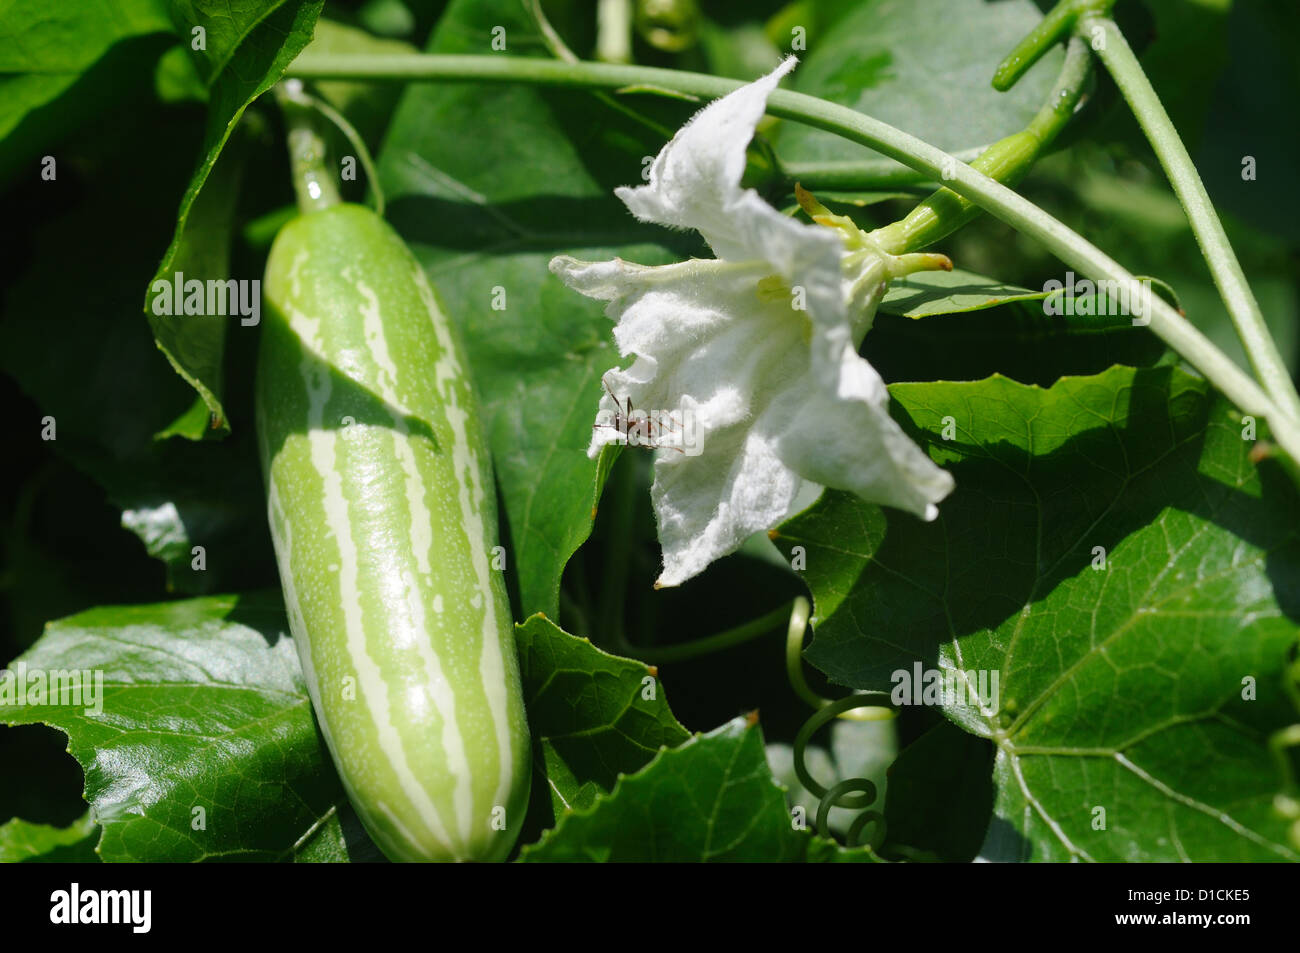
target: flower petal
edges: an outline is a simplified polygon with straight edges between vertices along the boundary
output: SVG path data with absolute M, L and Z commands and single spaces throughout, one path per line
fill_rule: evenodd
M 804 481 L 850 490 L 869 500 L 934 519 L 936 503 L 952 491 L 953 479 L 912 442 L 888 413 L 889 394 L 880 376 L 853 348 L 846 326 L 832 334 L 810 314 L 793 310 L 784 295 L 764 295 L 758 287 L 764 264 L 698 260 L 653 267 L 618 261 L 590 263 L 558 256 L 550 266 L 568 285 L 588 296 L 610 302 L 605 312 L 617 322 L 614 333 L 620 354 L 635 358 L 629 368 L 607 371 L 601 409 L 588 452 L 593 458 L 606 443 L 628 443 L 627 431 L 614 426 L 615 415 L 638 410 L 661 422 L 648 444 L 660 444 L 652 493 L 665 565 L 658 585 L 677 585 L 702 571 L 709 563 L 736 550 L 751 534 L 771 528 L 786 518 Z
M 613 333 L 620 355 L 636 357 L 628 370 L 613 369 L 605 375 L 606 386 L 614 393 L 602 396 L 601 411 L 605 416 L 630 404 L 634 409 L 664 413 L 683 426 L 690 425 L 709 456 L 723 453 L 710 446 L 714 432 L 749 422 L 754 412 L 754 396 L 765 388 L 807 378 L 811 324 L 806 314 L 791 309 L 785 297 L 763 297 L 758 286 L 765 269 L 761 263 L 746 265 L 701 259 L 653 268 L 621 261 L 589 263 L 558 256 L 550 266 L 569 286 L 590 297 L 610 301 L 605 313 L 617 322 Z M 608 427 L 596 428 L 588 454 L 594 456 L 605 443 L 622 442 L 619 433 Z
M 664 566 L 656 587 L 677 586 L 702 572 L 714 561 L 737 550 L 750 535 L 776 525 L 788 516 L 804 480 L 782 463 L 769 442 L 740 426 L 711 438 L 708 453 L 694 458 L 678 458 L 676 454 L 662 453 L 655 466 L 655 478 L 651 493 L 657 521 Z
M 797 62 L 791 56 L 771 73 L 706 106 L 678 131 L 651 164 L 649 184 L 635 188 L 621 187 L 615 192 L 638 219 L 676 228 L 698 230 L 719 258 L 736 262 L 758 260 L 769 263 L 771 270 L 795 284 L 805 284 L 805 275 L 811 270 L 825 276 L 809 293 L 822 292 L 833 313 L 840 299 L 822 290 L 832 274 L 838 278 L 843 241 L 833 230 L 800 222 L 774 209 L 753 190 L 739 186 L 746 166 L 746 150 L 765 109 L 768 95 Z
M 753 533 L 763 531 L 786 517 L 804 479 L 780 459 L 770 431 L 754 432 L 753 423 L 769 393 L 809 389 L 809 316 L 791 309 L 786 297 L 760 295 L 758 283 L 766 267 L 698 260 L 651 268 L 617 260 L 592 264 L 557 257 L 550 267 L 570 286 L 589 296 L 610 301 L 607 314 L 618 322 L 614 335 L 621 354 L 635 357 L 629 368 L 609 370 L 604 376 L 609 392 L 601 400 L 602 419 L 594 429 L 589 454 L 594 457 L 602 445 L 628 439 L 608 422 L 613 412 L 631 406 L 665 421 L 652 492 L 664 562 L 660 586 L 677 585 L 702 571 L 709 563 L 736 550 Z M 788 401 L 764 414 L 774 427 L 786 422 L 796 407 Z
M 938 466 L 906 434 L 888 412 L 889 396 L 884 382 L 868 362 L 852 351 L 845 351 L 837 378 L 798 394 L 786 394 L 781 398 L 797 405 L 784 429 L 775 435 L 776 453 L 790 466 L 810 481 L 852 492 L 868 501 L 903 509 L 929 521 L 939 513 L 936 504 L 952 492 L 955 485 L 952 475 Z

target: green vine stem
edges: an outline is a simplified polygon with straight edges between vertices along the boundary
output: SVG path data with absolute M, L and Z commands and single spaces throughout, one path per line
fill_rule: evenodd
M 801 596 L 795 599 L 791 608 L 787 632 L 785 655 L 787 676 L 794 693 L 814 709 L 822 709 L 837 702 L 818 695 L 807 683 L 803 672 L 802 653 L 811 607 L 807 599 Z M 849 720 L 867 721 L 886 720 L 893 717 L 892 709 L 873 706 L 857 705 L 843 710 L 839 717 Z
M 801 727 L 793 742 L 795 771 L 800 782 L 814 797 L 825 798 L 830 790 L 813 777 L 807 767 L 804 755 L 811 739 L 819 729 L 833 720 L 837 716 L 863 703 L 858 696 L 848 696 L 828 705 L 812 715 Z M 876 798 L 875 785 L 862 785 L 854 796 L 845 795 L 837 806 L 848 808 L 860 808 L 869 806 Z M 884 696 L 883 692 L 875 693 Z
M 815 819 L 815 827 L 824 836 L 830 836 L 828 824 L 829 812 L 832 807 L 843 807 L 850 792 L 870 793 L 873 802 L 876 796 L 875 785 L 867 779 L 854 778 L 844 780 L 832 786 L 820 800 Z M 846 842 L 849 847 L 858 846 L 862 829 L 869 823 L 874 823 L 872 838 L 868 845 L 873 851 L 878 850 L 883 843 L 887 832 L 885 817 L 883 813 L 877 810 L 865 810 L 852 824 L 846 834 Z
M 890 159 L 866 159 L 862 160 L 835 160 L 782 163 L 777 167 L 783 184 L 791 192 L 796 182 L 811 192 L 825 191 L 860 191 L 913 188 L 933 182 L 933 178 Z M 990 147 L 980 146 L 953 153 L 954 157 L 963 162 L 973 162 Z
M 1012 190 L 931 145 L 888 124 L 844 106 L 793 91 L 777 90 L 769 98 L 767 113 L 837 134 L 948 183 L 948 187 L 1014 228 L 1039 241 L 1069 267 L 1093 281 L 1118 282 L 1119 288 L 1141 291 L 1136 278 L 1106 254 L 1051 215 Z M 739 80 L 660 68 L 584 62 L 573 63 L 526 57 L 421 54 L 382 56 L 355 54 L 306 54 L 289 66 L 288 75 L 300 78 L 372 81 L 434 81 L 522 83 L 586 89 L 595 88 L 717 98 L 743 85 Z M 1300 425 L 1282 411 L 1260 386 L 1179 313 L 1155 295 L 1148 326 L 1215 385 L 1243 412 L 1266 419 L 1282 451 L 1294 461 L 1300 461 Z M 1300 480 L 1300 472 L 1290 467 L 1291 477 Z
M 1082 97 L 1091 74 L 1092 57 L 1085 42 L 1074 37 L 1068 44 L 1065 60 L 1057 80 L 1042 107 L 1025 129 L 993 144 L 971 163 L 971 167 L 1000 182 L 1010 185 L 1016 184 L 1069 121 Z M 921 203 L 903 219 L 872 232 L 872 237 L 882 249 L 892 254 L 902 254 L 923 248 L 952 233 L 979 215 L 981 210 L 977 204 L 944 187 Z
M 814 778 L 806 763 L 807 747 L 812 738 L 821 727 L 854 709 L 868 706 L 876 708 L 869 700 L 877 696 L 887 700 L 888 694 L 874 691 L 854 694 L 825 704 L 808 719 L 797 733 L 793 743 L 793 766 L 800 784 L 819 801 L 815 819 L 815 827 L 824 836 L 830 836 L 827 822 L 830 809 L 834 807 L 857 810 L 869 808 L 877 799 L 877 789 L 874 783 L 864 778 L 844 779 L 827 788 Z M 865 824 L 874 822 L 872 839 L 869 845 L 875 851 L 885 839 L 885 818 L 880 811 L 868 811 L 856 819 L 848 833 L 848 844 L 854 846 Z M 892 709 L 886 709 L 889 718 L 893 716 Z
M 1104 16 L 1084 16 L 1075 25 L 1077 35 L 1091 38 L 1091 45 L 1115 81 L 1150 142 L 1187 215 L 1197 241 L 1256 374 L 1274 403 L 1295 422 L 1300 422 L 1300 397 L 1264 320 L 1263 315 L 1201 179 L 1168 114 L 1130 46 L 1114 21 Z
M 815 798 L 826 798 L 831 790 L 813 778 L 807 766 L 805 756 L 809 742 L 819 729 L 840 715 L 863 703 L 858 695 L 851 695 L 829 704 L 808 718 L 797 733 L 793 743 L 795 772 L 800 782 Z M 857 793 L 850 795 L 841 790 L 837 795 L 838 806 L 851 809 L 867 807 L 873 803 L 877 795 L 875 785 L 869 782 L 857 785 Z M 878 694 L 884 696 L 883 692 L 865 694 Z
M 282 110 L 288 130 L 287 136 L 292 178 L 299 208 L 302 213 L 322 210 L 340 203 L 340 198 L 335 178 L 327 166 L 325 144 L 320 130 L 318 110 L 307 101 L 300 82 L 288 79 L 275 87 L 276 98 Z
M 874 703 L 877 699 L 888 700 L 887 693 L 874 691 L 857 693 L 833 700 L 820 697 L 808 686 L 802 671 L 802 648 L 810 610 L 808 599 L 796 597 L 790 618 L 786 644 L 786 667 L 789 680 L 796 694 L 817 710 L 802 725 L 793 742 L 793 765 L 797 777 L 806 790 L 819 800 L 814 826 L 824 837 L 832 836 L 828 826 L 829 810 L 834 807 L 862 810 L 873 804 L 877 796 L 876 785 L 866 778 L 845 778 L 827 789 L 813 777 L 806 761 L 807 747 L 817 730 L 836 718 L 861 721 L 891 720 L 896 715 L 891 707 Z M 871 840 L 868 845 L 873 851 L 878 849 L 886 837 L 886 823 L 883 812 L 865 809 L 847 831 L 846 841 L 849 846 L 856 846 L 866 824 L 874 824 Z
M 788 680 L 796 695 L 815 709 L 823 707 L 829 701 L 816 694 L 808 685 L 802 669 L 802 653 L 804 638 L 811 609 L 809 601 L 801 596 L 795 599 L 792 607 L 788 625 L 785 656 Z

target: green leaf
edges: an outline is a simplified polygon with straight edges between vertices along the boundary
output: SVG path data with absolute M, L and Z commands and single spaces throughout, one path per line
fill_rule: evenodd
M 564 253 L 595 261 L 617 256 L 652 265 L 675 259 L 662 243 L 682 244 L 682 236 L 636 222 L 611 192 L 615 186 L 640 180 L 643 156 L 657 154 L 665 138 L 589 93 L 463 84 L 415 84 L 408 88 L 394 118 L 380 161 L 380 178 L 389 201 L 389 217 L 422 262 L 463 334 L 475 377 L 504 508 L 503 529 L 517 574 L 522 616 L 538 611 L 557 619 L 559 580 L 568 559 L 589 534 L 603 475 L 586 455 L 603 373 L 619 362 L 603 307 L 568 290 L 547 269 L 552 256 Z M 535 53 L 546 49 L 523 4 L 504 6 L 460 0 L 450 6 L 429 46 L 432 53 L 489 53 L 493 27 L 505 27 L 509 55 Z
M 0 74 L 22 73 L 46 76 L 74 75 L 82 71 L 123 38 L 155 32 L 171 32 L 173 28 L 163 0 L 119 0 L 111 6 L 94 3 L 49 4 L 38 0 L 9 0 L 0 16 Z M 0 126 L 0 136 L 9 130 Z
M 1000 679 L 992 703 L 949 696 L 942 710 L 953 722 L 994 742 L 995 819 L 983 852 L 993 859 L 1196 860 L 1234 861 L 1296 859 L 1271 802 L 1279 781 L 1266 738 L 1294 718 L 1281 678 L 1300 612 L 1300 553 L 1296 491 L 1274 466 L 1256 470 L 1240 418 L 1200 380 L 1171 367 L 1137 370 L 1118 367 L 1093 377 L 1067 378 L 1045 391 L 996 377 L 981 382 L 895 385 L 891 393 L 937 461 L 951 470 L 958 486 L 930 525 L 834 491 L 780 529 L 779 546 L 805 546 L 808 582 L 816 598 L 816 635 L 806 657 L 835 681 L 860 689 L 893 689 L 901 672 L 944 667 Z
M 1030 306 L 1031 312 L 1041 316 L 1040 324 L 1088 333 L 1132 327 L 1134 311 L 1128 307 L 1126 293 L 1119 286 L 1083 280 L 1051 290 L 1035 291 L 959 269 L 946 272 L 921 272 L 892 281 L 880 305 L 880 311 L 913 318 L 980 311 L 1015 302 L 1046 302 L 1040 306 Z M 1175 306 L 1179 305 L 1172 288 L 1163 281 L 1139 276 L 1139 280 L 1148 282 L 1151 296 L 1159 294 Z
M 174 32 L 163 0 L 117 0 L 113 4 L 39 0 L 11 0 L 0 12 L 0 182 L 22 161 L 48 145 L 80 117 L 88 101 L 102 101 L 82 80 L 116 46 L 132 40 Z M 81 99 L 87 102 L 60 102 L 67 99 Z
M 237 56 L 241 47 L 262 24 L 276 13 L 286 0 L 167 0 L 171 13 L 184 40 L 186 49 L 195 65 L 201 81 L 210 86 Z
M 197 168 L 180 203 L 175 234 L 150 284 L 144 307 L 157 343 L 177 372 L 198 392 L 208 406 L 215 429 L 223 431 L 230 429 L 221 394 L 226 325 L 238 317 L 155 313 L 155 281 L 174 282 L 176 273 L 199 266 L 187 276 L 204 281 L 229 279 L 220 254 L 213 256 L 213 250 L 227 247 L 230 223 L 225 213 L 234 201 L 229 186 L 199 205 L 198 199 L 226 143 L 249 104 L 276 83 L 290 63 L 307 44 L 324 0 L 285 0 L 253 25 L 238 21 L 224 22 L 230 5 L 222 3 L 207 18 L 205 6 L 198 17 L 216 38 L 203 62 L 212 71 L 208 123 Z M 191 424 L 182 435 L 196 440 L 206 436 L 209 424 L 197 425 L 192 414 L 182 418 Z M 172 432 L 180 433 L 178 421 Z M 261 279 L 259 274 L 243 280 Z
M 520 860 L 538 862 L 723 862 L 794 861 L 803 859 L 810 838 L 794 830 L 783 795 L 767 766 L 761 729 L 747 718 L 738 718 L 707 734 L 697 735 L 675 749 L 666 749 L 640 773 L 621 779 L 610 794 L 599 796 L 590 808 L 569 814 L 537 844 L 524 848 Z
M 992 5 L 981 0 L 912 0 L 906 3 L 866 0 L 821 36 L 809 34 L 807 55 L 793 77 L 793 89 L 838 102 L 894 125 L 950 152 L 986 145 L 1022 129 L 1040 107 L 1055 81 L 1064 54 L 1058 49 L 1049 54 L 1008 93 L 996 93 L 990 83 L 999 60 L 1041 20 L 1041 13 L 1030 0 L 1006 0 Z M 795 124 L 783 124 L 777 146 L 783 162 L 861 159 L 863 148 L 826 133 Z
M 535 750 L 534 799 L 543 798 L 549 802 L 551 823 L 566 811 L 590 807 L 598 795 L 611 791 L 620 775 L 636 772 L 659 753 L 660 749 L 682 744 L 690 735 L 671 714 L 655 669 L 635 660 L 612 656 L 594 647 L 588 640 L 569 635 L 539 614 L 515 627 L 525 699 Z
M 880 305 L 881 311 L 913 318 L 918 318 L 941 314 L 960 313 L 986 309 L 1011 302 L 1041 300 L 1050 294 L 1045 291 L 1034 291 L 954 268 L 951 272 L 927 272 L 914 274 L 892 281 Z
M 99 837 L 99 830 L 88 813 L 65 828 L 30 823 L 17 817 L 0 826 L 0 863 L 43 862 L 50 863 L 85 862 L 98 862 L 99 858 L 95 853 L 95 845 Z
M 94 692 L 59 699 L 73 704 L 35 704 L 36 696 L 25 693 L 26 704 L 0 706 L 0 720 L 7 724 L 46 724 L 68 734 L 71 753 L 84 768 L 92 820 L 104 829 L 97 851 L 105 861 L 150 861 L 337 859 L 345 842 L 337 812 L 347 802 L 318 732 L 278 596 L 213 597 L 151 606 L 99 608 L 50 624 L 37 644 L 9 667 L 17 680 L 22 662 L 30 686 L 38 673 L 80 673 L 72 683 Z M 370 845 L 361 843 L 355 849 L 364 856 Z
M 191 374 L 209 391 L 199 390 L 204 407 L 193 404 L 158 434 L 162 438 L 175 436 L 201 441 L 215 431 L 224 433 L 230 429 L 223 411 L 218 411 L 223 397 L 223 367 L 227 329 L 231 324 L 240 329 L 243 318 L 233 313 L 233 302 L 226 297 L 228 314 L 183 314 L 177 302 L 184 301 L 183 285 L 191 280 L 225 280 L 230 274 L 230 249 L 246 152 L 246 137 L 233 133 L 219 162 L 212 168 L 203 188 L 188 209 L 186 223 L 170 253 L 170 276 L 157 276 L 175 292 L 167 298 L 174 309 L 171 314 L 154 313 L 159 301 L 152 284 L 148 316 L 156 338 L 175 368 Z

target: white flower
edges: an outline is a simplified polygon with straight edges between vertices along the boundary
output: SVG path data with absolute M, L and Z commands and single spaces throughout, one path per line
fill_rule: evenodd
M 851 491 L 867 500 L 906 510 L 930 521 L 954 483 L 889 417 L 886 384 L 856 351 L 891 276 L 948 264 L 941 255 L 889 257 L 845 219 L 830 215 L 803 192 L 799 198 L 821 224 L 807 225 L 772 208 L 754 190 L 740 188 L 747 148 L 771 92 L 796 61 L 792 57 L 770 74 L 705 107 L 674 136 L 651 165 L 649 185 L 615 191 L 637 218 L 671 227 L 696 229 L 718 257 L 653 267 L 616 260 L 590 263 L 560 255 L 550 267 L 570 288 L 607 302 L 620 355 L 635 357 L 629 368 L 609 370 L 589 453 L 594 457 L 607 442 L 628 442 L 627 424 L 658 452 L 652 493 L 665 566 L 656 586 L 679 585 L 740 546 L 747 537 L 785 520 L 804 481 Z M 683 446 L 688 431 L 699 446 Z M 648 424 L 636 414 L 651 410 Z

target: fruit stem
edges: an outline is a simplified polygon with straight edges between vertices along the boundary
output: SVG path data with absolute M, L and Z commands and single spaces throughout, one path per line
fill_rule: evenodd
M 340 197 L 334 177 L 327 165 L 325 142 L 320 130 L 318 111 L 304 98 L 301 80 L 289 79 L 278 84 L 275 88 L 276 97 L 285 118 L 292 177 L 299 208 L 304 214 L 325 209 L 340 203 Z

